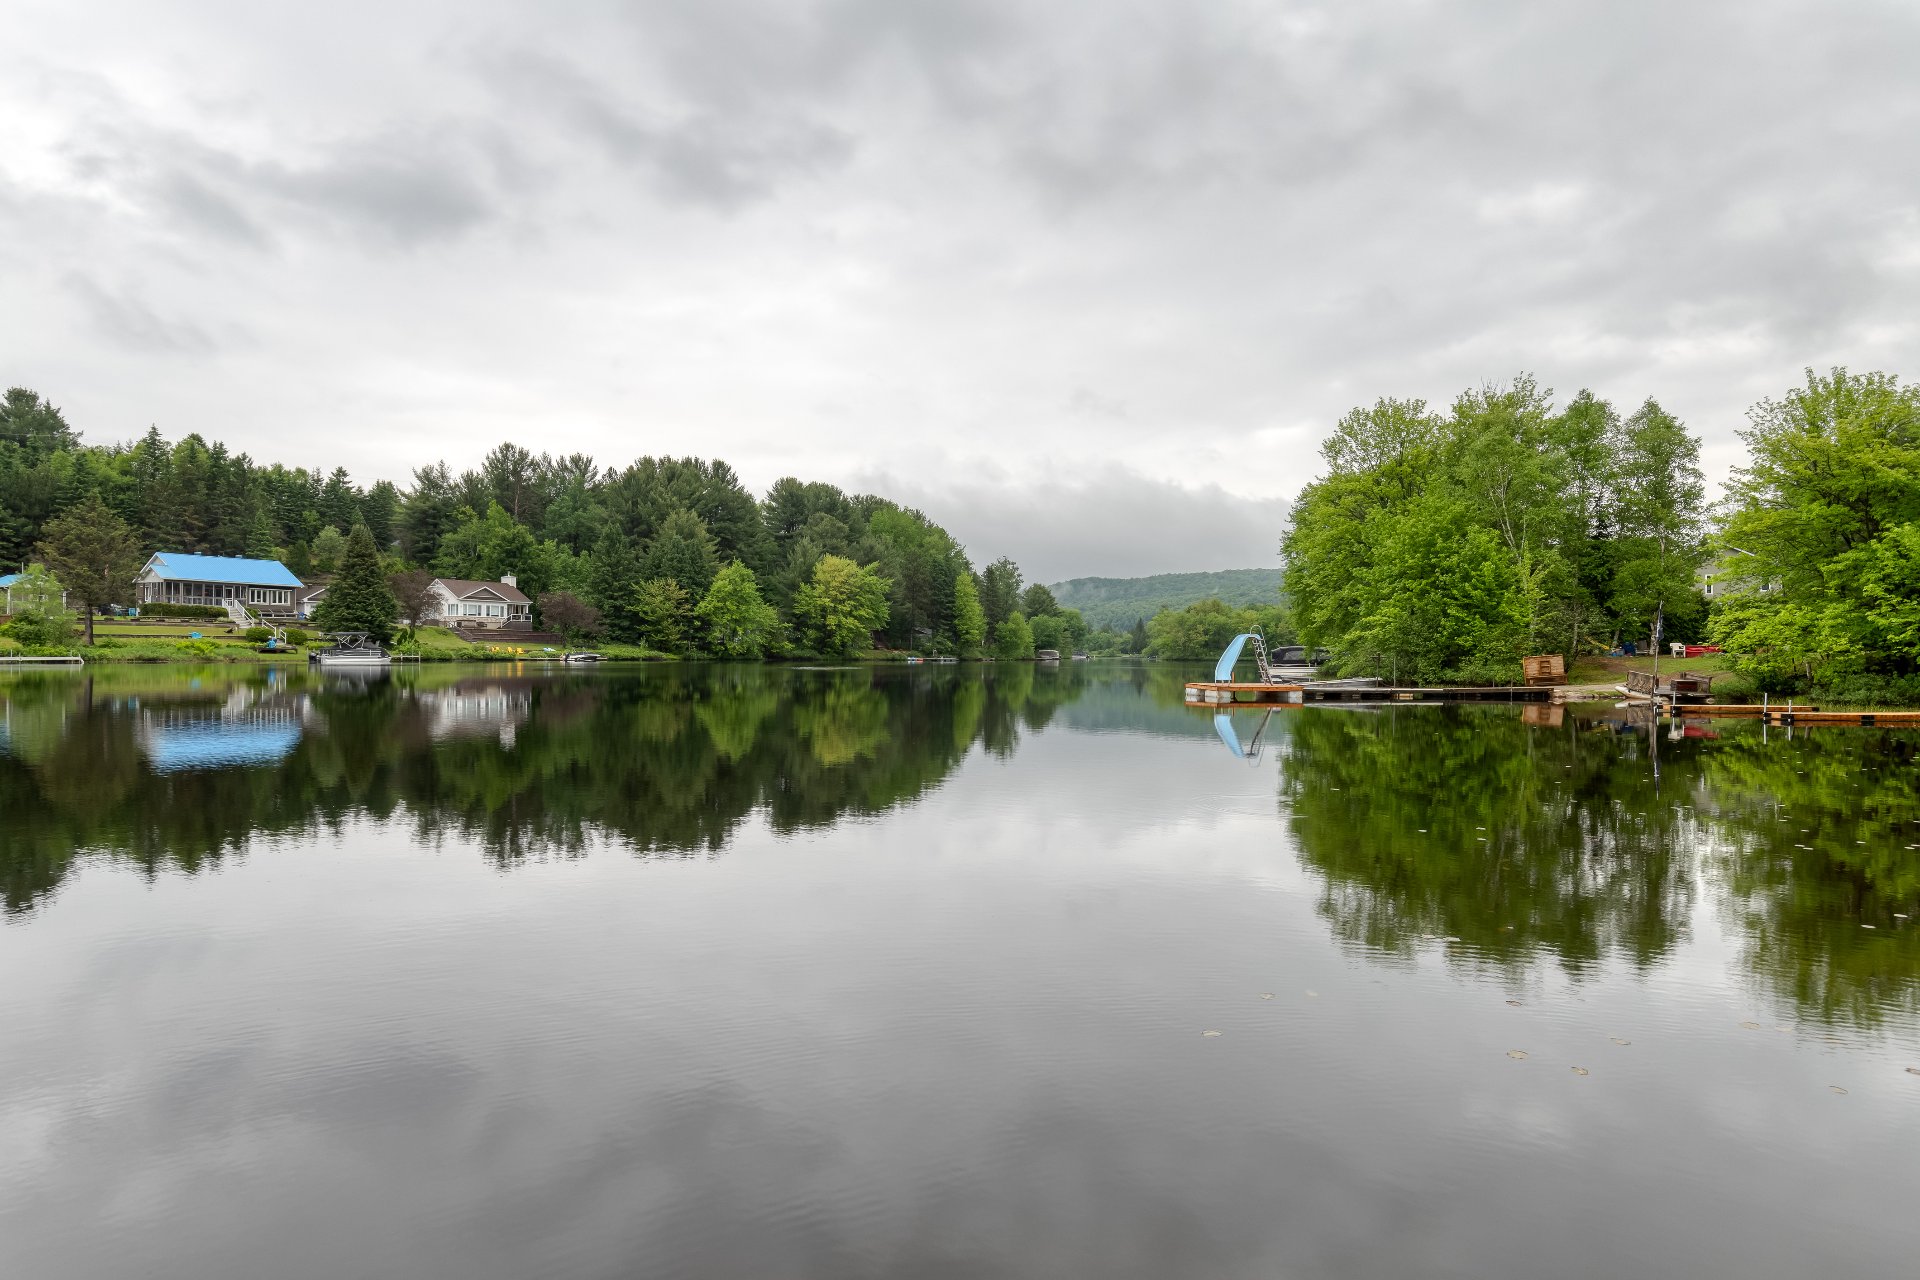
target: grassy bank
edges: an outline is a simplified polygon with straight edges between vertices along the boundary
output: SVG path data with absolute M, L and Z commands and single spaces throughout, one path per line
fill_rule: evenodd
M 1759 695 L 1750 678 L 1735 671 L 1734 658 L 1720 654 L 1683 658 L 1663 656 L 1658 659 L 1658 672 L 1663 677 L 1682 672 L 1713 676 L 1713 701 L 1740 702 Z M 1568 671 L 1568 683 L 1572 685 L 1618 685 L 1627 683 L 1628 674 L 1635 671 L 1651 673 L 1655 671 L 1655 659 L 1650 656 L 1623 657 L 1583 656 L 1575 660 Z
M 0 634 L 0 655 L 35 656 L 82 656 L 88 663 L 263 664 L 305 663 L 311 646 L 287 646 L 269 652 L 238 629 L 216 623 L 174 624 L 151 622 L 96 623 L 94 646 L 77 642 L 51 647 L 28 647 Z M 481 663 L 551 659 L 559 651 L 540 644 L 515 644 L 508 640 L 473 644 L 441 628 L 423 628 L 415 635 L 393 645 L 393 653 L 424 662 L 460 662 Z M 665 661 L 673 656 L 642 646 L 608 644 L 593 647 L 607 659 L 621 661 Z

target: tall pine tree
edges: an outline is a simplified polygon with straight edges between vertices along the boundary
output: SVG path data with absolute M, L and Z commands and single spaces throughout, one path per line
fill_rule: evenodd
M 642 579 L 640 561 L 627 537 L 617 524 L 612 524 L 602 535 L 592 554 L 591 601 L 600 609 L 608 637 L 620 643 L 636 644 L 641 642 L 641 625 L 636 603 L 636 589 Z
M 329 587 L 314 615 L 315 626 L 326 632 L 364 632 L 377 643 L 386 643 L 392 636 L 398 613 L 398 605 L 385 577 L 372 536 L 364 523 L 356 523 L 348 539 L 338 578 Z

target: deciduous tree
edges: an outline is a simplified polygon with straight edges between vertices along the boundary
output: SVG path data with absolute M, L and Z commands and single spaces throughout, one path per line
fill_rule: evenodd
M 562 633 L 570 646 L 577 646 L 585 637 L 598 637 L 604 629 L 600 610 L 570 592 L 556 591 L 542 594 L 537 601 L 543 626 Z
M 820 653 L 848 657 L 870 646 L 873 633 L 886 625 L 888 581 L 872 570 L 840 556 L 824 556 L 816 565 L 811 579 L 796 595 L 794 613 L 806 641 Z
M 1026 618 L 1016 610 L 995 629 L 996 656 L 1002 659 L 1013 660 L 1028 659 L 1034 657 L 1035 647 L 1033 633 Z
M 982 653 L 987 635 L 987 623 L 973 575 L 964 571 L 956 575 L 954 587 L 955 609 L 954 631 L 959 656 L 976 657 Z
M 739 660 L 762 657 L 776 637 L 779 626 L 778 612 L 762 599 L 753 571 L 736 559 L 720 571 L 705 596 L 693 611 L 704 628 L 707 651 Z
M 662 652 L 676 654 L 685 652 L 691 615 L 691 600 L 685 589 L 672 578 L 645 579 L 635 587 L 634 614 L 641 642 Z
M 425 619 L 436 613 L 440 602 L 437 592 L 433 589 L 434 575 L 423 569 L 411 569 L 391 575 L 388 579 L 389 588 L 395 600 L 398 618 L 406 623 L 410 631 L 417 631 Z

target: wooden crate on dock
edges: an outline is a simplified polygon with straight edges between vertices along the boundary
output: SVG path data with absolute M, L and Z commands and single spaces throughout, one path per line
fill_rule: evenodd
M 1523 658 L 1523 667 L 1525 682 L 1528 686 L 1552 686 L 1563 685 L 1567 682 L 1563 655 L 1553 654 Z

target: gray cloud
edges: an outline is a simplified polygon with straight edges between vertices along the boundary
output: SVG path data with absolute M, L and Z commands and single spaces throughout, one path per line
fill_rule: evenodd
M 1069 474 L 1027 478 L 995 473 L 973 480 L 945 481 L 894 475 L 862 476 L 860 486 L 918 508 L 952 532 L 980 565 L 1004 555 L 1017 560 L 1029 581 L 1054 582 L 1081 576 L 1129 576 L 1168 572 L 1275 566 L 1288 503 L 1284 498 L 1247 499 L 1210 484 L 1190 488 L 1111 465 L 1094 465 Z
M 1444 403 L 1462 388 L 1529 369 L 1567 395 L 1584 385 L 1627 405 L 1653 394 L 1705 435 L 1710 469 L 1736 462 L 1744 408 L 1825 363 L 1898 369 L 1920 345 L 1909 302 L 1920 279 L 1920 171 L 1899 162 L 1920 122 L 1920 10 L 1859 0 L 1549 6 L 1506 0 L 1453 3 L 1016 4 L 1009 0 L 641 0 L 534 15 L 502 0 L 290 12 L 266 23 L 233 0 L 166 15 L 127 1 L 76 25 L 48 7 L 16 19 L 0 63 L 0 292 L 4 376 L 54 394 L 94 439 L 196 428 L 266 457 L 285 439 L 326 439 L 331 461 L 398 479 L 424 457 L 467 461 L 509 436 L 616 460 L 650 450 L 724 455 L 759 484 L 789 471 L 844 482 L 881 474 L 991 511 L 971 527 L 1053 537 L 977 476 L 1088 493 L 1088 518 L 1146 498 L 1128 480 L 1265 509 L 1315 474 L 1317 436 L 1348 407 L 1390 393 Z M 126 351 L 206 356 L 192 373 Z M 1169 541 L 1193 556 L 1215 555 L 1212 532 Z M 1119 531 L 1078 545 L 1086 557 L 1130 544 Z M 257 341 L 196 344 L 233 327 Z
M 74 272 L 65 279 L 67 292 L 78 301 L 94 332 L 110 344 L 125 351 L 143 355 L 198 357 L 212 354 L 216 345 L 210 334 L 190 321 L 164 318 L 133 293 L 111 291 L 84 274 Z
M 708 110 L 675 118 L 623 100 L 617 89 L 552 58 L 518 54 L 492 64 L 498 78 L 513 86 L 513 96 L 541 104 L 560 121 L 592 138 L 613 162 L 643 170 L 653 187 L 669 198 L 726 210 L 770 197 L 786 178 L 816 174 L 843 165 L 853 152 L 850 136 L 820 121 L 765 110 L 734 114 Z

